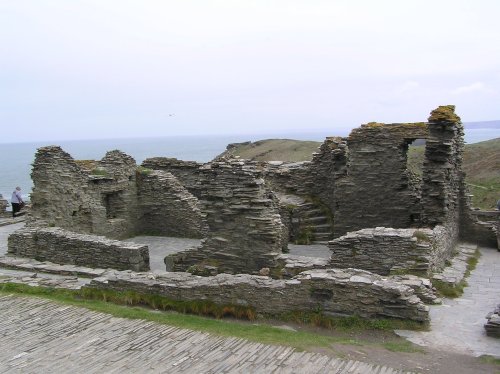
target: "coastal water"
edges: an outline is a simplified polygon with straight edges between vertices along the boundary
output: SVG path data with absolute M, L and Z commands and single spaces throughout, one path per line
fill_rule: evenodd
M 16 186 L 21 186 L 24 198 L 28 197 L 32 187 L 32 183 L 30 175 L 32 165 L 36 151 L 39 147 L 51 145 L 59 145 L 75 159 L 91 159 L 98 160 L 102 158 L 107 151 L 118 149 L 133 157 L 139 165 L 145 159 L 151 157 L 171 157 L 189 161 L 208 162 L 224 151 L 229 143 L 252 141 L 271 138 L 287 138 L 282 134 L 270 134 L 260 135 L 251 135 L 205 136 L 184 136 L 149 138 L 113 139 L 66 141 L 35 143 L 22 143 L 0 144 L 0 193 L 10 201 L 10 197 Z M 307 140 L 321 141 L 329 134 L 317 132 L 315 133 L 299 133 L 289 134 L 288 138 Z
M 287 138 L 301 140 L 323 141 L 326 136 L 333 135 L 326 132 L 310 132 L 287 134 L 272 134 L 209 136 L 187 136 L 146 138 L 64 141 L 37 143 L 24 143 L 0 144 L 0 194 L 10 201 L 10 197 L 15 187 L 20 185 L 24 198 L 28 198 L 32 188 L 32 182 L 30 177 L 31 167 L 37 148 L 49 145 L 59 145 L 75 159 L 90 159 L 99 160 L 105 155 L 106 151 L 118 149 L 132 156 L 139 165 L 146 158 L 159 156 L 166 157 L 172 157 L 184 160 L 203 162 L 209 161 L 225 150 L 227 144 L 236 142 L 253 141 L 272 138 Z M 471 143 L 500 137 L 500 129 L 496 128 L 490 129 L 471 129 L 466 126 L 465 139 L 467 143 Z M 335 133 L 334 135 L 346 136 L 346 133 Z

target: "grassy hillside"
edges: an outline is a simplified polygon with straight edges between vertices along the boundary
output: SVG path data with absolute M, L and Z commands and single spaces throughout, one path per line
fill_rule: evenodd
M 284 161 L 295 162 L 311 160 L 313 151 L 315 153 L 322 142 L 308 141 L 303 141 L 287 139 L 267 139 L 254 142 L 250 142 L 235 144 L 231 151 L 235 155 L 245 159 L 249 159 L 259 161 Z
M 474 195 L 473 200 L 474 206 L 482 208 L 490 209 L 494 208 L 498 199 L 500 199 L 500 138 L 468 145 L 465 148 L 463 168 L 466 173 L 466 180 L 469 186 L 470 191 Z
M 473 206 L 492 210 L 495 206 L 497 201 L 500 197 L 500 137 L 492 140 L 466 145 L 464 154 L 463 167 L 467 175 L 466 180 L 473 195 Z M 304 141 L 285 139 L 268 139 L 250 143 L 235 144 L 230 153 L 243 158 L 261 161 L 285 161 L 294 162 L 312 160 L 312 152 L 316 152 L 321 143 L 312 141 Z M 424 146 L 411 146 L 408 153 L 408 160 L 409 168 L 421 174 L 420 169 L 423 161 L 424 151 Z

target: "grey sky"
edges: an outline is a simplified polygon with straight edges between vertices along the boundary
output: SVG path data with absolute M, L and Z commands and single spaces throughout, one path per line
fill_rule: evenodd
M 464 121 L 500 120 L 500 1 L 422 0 L 418 1 L 224 0 L 129 1 L 25 0 L 0 0 L 0 124 L 3 136 L 0 142 L 190 134 L 254 133 L 328 129 L 331 134 L 371 121 L 389 122 L 426 120 L 430 110 L 441 104 L 453 104 Z

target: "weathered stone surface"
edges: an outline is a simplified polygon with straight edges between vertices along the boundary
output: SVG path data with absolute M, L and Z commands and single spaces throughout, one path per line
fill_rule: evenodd
M 484 326 L 487 335 L 493 337 L 500 338 L 500 304 L 498 304 L 498 305 L 493 312 L 489 313 L 486 317 L 487 318 L 487 322 Z
M 277 268 L 280 269 L 281 276 L 285 278 L 291 278 L 306 270 L 321 269 L 325 269 L 331 267 L 328 259 L 311 257 L 301 256 L 296 256 L 288 254 L 282 254 L 277 257 Z
M 98 268 L 111 268 L 121 270 L 131 269 L 137 271 L 149 271 L 149 255 L 147 246 L 113 240 L 93 235 L 79 234 L 58 228 L 29 228 L 19 230 L 8 237 L 8 253 L 16 256 L 32 258 L 41 261 L 50 261 L 60 264 L 66 264 Z
M 435 250 L 432 245 L 433 237 L 432 229 L 396 229 L 379 227 L 374 229 L 365 229 L 349 233 L 328 243 L 332 253 L 330 266 L 341 268 L 353 267 L 370 271 L 383 275 L 387 275 L 391 272 L 425 274 L 430 271 L 432 252 Z
M 184 273 L 166 273 L 162 274 L 119 272 L 106 276 L 93 279 L 87 287 L 120 291 L 131 290 L 141 293 L 156 294 L 176 300 L 206 300 L 222 305 L 242 305 L 252 307 L 259 313 L 278 314 L 293 310 L 300 311 L 312 311 L 320 309 L 326 314 L 337 315 L 358 315 L 365 318 L 384 317 L 407 319 L 422 322 L 428 321 L 428 309 L 415 294 L 412 288 L 368 272 L 354 269 L 327 269 L 306 271 L 289 280 L 275 280 L 267 277 L 244 274 L 236 275 L 222 274 L 212 277 L 202 277 Z
M 196 187 L 198 183 L 200 170 L 203 164 L 193 161 L 185 161 L 174 158 L 160 157 L 156 157 L 152 158 L 149 158 L 143 161 L 142 166 L 149 169 L 158 170 L 169 172 L 177 178 L 188 191 L 198 197 L 197 193 L 198 189 Z
M 40 148 L 36 155 L 32 175 L 34 186 L 32 197 L 33 208 L 32 213 L 33 220 L 38 223 L 43 222 L 47 225 L 54 226 L 81 233 L 104 235 L 110 238 L 121 239 L 143 233 L 151 233 L 177 236 L 200 237 L 204 236 L 206 226 L 196 198 L 189 193 L 173 175 L 159 171 L 150 173 L 146 170 L 139 170 L 133 158 L 119 151 L 109 151 L 101 161 L 76 161 L 59 147 L 52 146 Z
M 2 216 L 6 214 L 6 210 L 9 205 L 10 205 L 8 201 L 5 199 L 4 199 L 2 194 L 0 194 L 0 216 Z
M 416 186 L 411 183 L 411 179 L 407 169 L 407 152 L 409 144 L 416 139 L 428 139 L 428 125 L 424 123 L 390 124 L 370 123 L 353 130 L 346 140 L 347 148 L 347 161 L 341 162 L 347 164 L 345 173 L 337 176 L 333 188 L 334 201 L 330 204 L 334 207 L 335 222 L 334 233 L 337 238 L 346 233 L 368 227 L 380 227 L 407 228 L 419 220 L 419 199 Z
M 208 266 L 216 268 L 218 272 L 235 273 L 257 273 L 264 267 L 274 267 L 276 255 L 282 252 L 288 241 L 286 229 L 282 222 L 276 198 L 266 185 L 262 177 L 262 173 L 255 164 L 236 159 L 208 163 L 201 169 L 196 187 L 210 231 L 207 238 L 200 247 L 167 256 L 165 260 L 168 271 L 185 271 L 189 269 L 198 273 L 204 273 Z
M 138 177 L 138 203 L 141 208 L 141 216 L 138 224 L 139 232 L 151 235 L 174 236 L 192 238 L 202 238 L 206 236 L 208 229 L 205 219 L 205 215 L 201 210 L 201 206 L 197 198 L 195 197 L 170 173 L 162 171 L 154 171 L 147 173 L 140 173 Z

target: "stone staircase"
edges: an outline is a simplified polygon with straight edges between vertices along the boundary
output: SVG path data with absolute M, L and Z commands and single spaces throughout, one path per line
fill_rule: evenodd
M 294 216 L 295 224 L 299 233 L 309 232 L 312 237 L 311 242 L 315 244 L 326 244 L 329 240 L 333 239 L 333 230 L 330 219 L 322 208 L 316 204 L 308 202 L 305 202 L 297 207 L 294 211 Z

